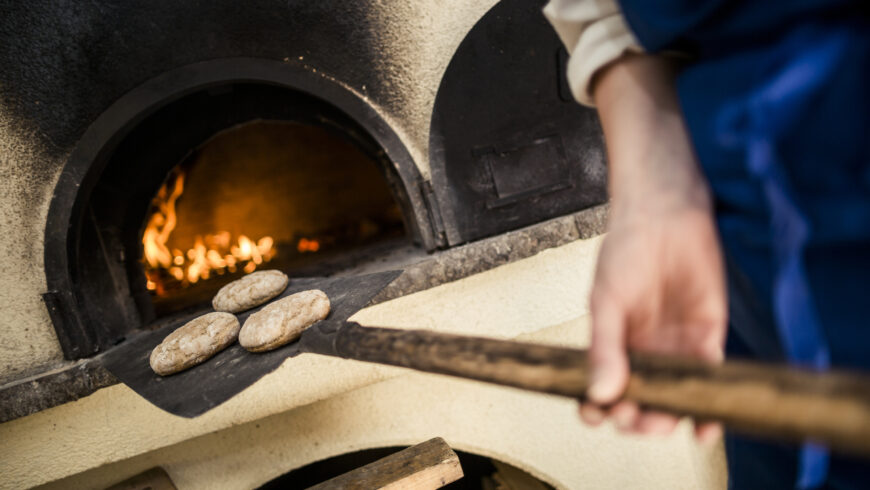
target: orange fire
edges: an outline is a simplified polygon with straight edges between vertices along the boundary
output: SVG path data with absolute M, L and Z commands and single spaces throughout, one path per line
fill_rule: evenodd
M 268 235 L 255 241 L 242 234 L 234 242 L 229 231 L 225 231 L 196 237 L 192 248 L 185 251 L 178 249 L 169 250 L 167 245 L 169 238 L 177 223 L 176 203 L 183 191 L 185 174 L 178 170 L 159 190 L 152 203 L 154 209 L 148 220 L 143 237 L 145 270 L 147 279 L 147 288 L 161 295 L 166 291 L 166 282 L 173 279 L 183 287 L 208 279 L 214 274 L 220 275 L 240 269 L 247 273 L 253 272 L 260 265 L 271 260 L 276 254 L 273 238 Z

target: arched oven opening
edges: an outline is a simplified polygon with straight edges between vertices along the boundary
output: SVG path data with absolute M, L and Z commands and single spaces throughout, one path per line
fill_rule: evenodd
M 282 88 L 253 84 L 232 84 L 193 94 L 166 107 L 138 126 L 117 149 L 92 197 L 96 229 L 121 227 L 123 248 L 140 260 L 127 261 L 132 293 L 140 310 L 158 318 L 187 309 L 205 306 L 222 285 L 256 269 L 279 268 L 294 276 L 329 275 L 412 242 L 401 203 L 407 201 L 390 162 L 364 130 L 325 102 Z M 116 188 L 120 182 L 139 182 L 123 221 L 117 223 L 117 214 L 97 210 L 118 208 Z
M 266 268 L 283 270 L 292 276 L 326 276 L 409 245 L 410 239 L 401 209 L 373 153 L 367 153 L 341 131 L 316 124 L 270 120 L 255 120 L 221 131 L 186 156 L 169 174 L 151 201 L 139 239 L 146 286 L 157 317 L 206 304 L 222 285 L 247 273 Z
M 401 203 L 407 202 L 391 164 L 366 131 L 328 103 L 300 92 L 262 84 L 235 83 L 213 87 L 185 96 L 153 114 L 131 131 L 113 154 L 90 199 L 92 226 L 83 233 L 84 242 L 115 241 L 124 250 L 126 269 L 132 296 L 144 322 L 190 309 L 206 308 L 220 286 L 258 268 L 279 268 L 294 276 L 328 275 L 412 242 Z M 82 247 L 78 262 L 85 265 L 100 262 L 101 247 Z M 95 287 L 100 281 L 84 281 L 83 288 Z
M 113 125 L 95 122 L 88 131 L 100 143 L 92 143 L 86 133 L 57 187 L 74 191 L 55 195 L 50 216 L 60 223 L 49 223 L 46 245 L 46 268 L 50 291 L 44 296 L 67 358 L 83 357 L 117 343 L 133 331 L 207 309 L 215 292 L 227 282 L 258 269 L 281 269 L 293 277 L 332 275 L 351 268 L 358 271 L 394 256 L 422 256 L 431 245 L 420 196 L 414 194 L 419 179 L 412 161 L 389 128 L 365 102 L 341 89 L 335 99 L 268 80 L 225 80 L 204 84 L 159 101 L 138 112 L 117 102 L 132 115 Z M 64 185 L 64 178 L 81 180 L 74 185 Z M 331 87 L 321 80 L 316 87 Z

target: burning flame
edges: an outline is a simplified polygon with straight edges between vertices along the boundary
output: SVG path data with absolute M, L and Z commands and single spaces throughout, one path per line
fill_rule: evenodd
M 173 182 L 170 190 L 167 181 L 160 189 L 151 204 L 157 208 L 149 218 L 143 237 L 144 253 L 145 259 L 150 268 L 170 268 L 172 256 L 165 244 L 177 223 L 177 216 L 175 210 L 176 202 L 183 192 L 184 174 L 179 172 Z
M 276 254 L 273 237 L 265 236 L 256 241 L 242 234 L 234 242 L 229 231 L 222 231 L 215 234 L 197 235 L 192 248 L 185 251 L 174 249 L 170 251 L 167 245 L 170 236 L 177 224 L 176 203 L 183 191 L 185 175 L 181 170 L 177 172 L 163 184 L 152 202 L 153 212 L 149 217 L 143 236 L 145 270 L 147 279 L 146 287 L 159 295 L 165 293 L 167 282 L 173 279 L 183 287 L 211 278 L 213 273 L 221 275 L 227 272 L 235 272 L 240 268 L 246 273 L 252 272 L 260 265 L 271 260 Z M 314 247 L 313 251 L 319 250 L 319 244 L 313 240 Z

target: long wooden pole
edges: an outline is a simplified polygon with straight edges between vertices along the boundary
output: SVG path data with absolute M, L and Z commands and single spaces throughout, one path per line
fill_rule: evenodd
M 657 356 L 633 355 L 631 359 L 631 375 L 625 397 L 646 407 L 700 419 L 721 421 L 734 431 L 798 442 L 808 440 L 828 445 L 832 449 L 870 457 L 870 379 L 866 376 L 844 372 L 814 372 L 770 364 L 730 361 L 714 366 L 692 360 Z M 582 399 L 588 386 L 587 355 L 583 350 L 423 331 L 365 327 L 349 322 L 338 330 L 334 344 L 338 355 L 348 358 L 455 376 L 540 392 Z

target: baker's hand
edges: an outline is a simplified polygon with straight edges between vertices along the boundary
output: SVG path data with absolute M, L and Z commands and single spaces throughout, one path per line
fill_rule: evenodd
M 615 403 L 626 387 L 629 372 L 627 350 L 694 357 L 714 362 L 721 361 L 726 319 L 726 304 L 722 261 L 716 230 L 709 210 L 689 204 L 675 208 L 647 213 L 634 217 L 614 217 L 601 249 L 591 300 L 592 336 L 590 351 L 592 382 L 588 393 L 589 403 L 582 404 L 581 415 L 586 422 L 596 424 L 606 418 L 601 406 Z M 640 412 L 634 403 L 623 401 L 612 406 L 608 412 L 621 430 L 661 434 L 672 432 L 677 422 L 675 417 L 648 411 Z M 699 424 L 697 430 L 698 438 L 706 441 L 717 438 L 719 430 L 717 425 Z
M 679 107 L 673 81 L 676 67 L 668 60 L 649 55 L 627 55 L 598 74 L 594 89 L 594 98 L 600 114 L 608 148 L 611 206 L 608 232 L 601 249 L 591 299 L 592 329 L 590 356 L 592 375 L 587 401 L 580 408 L 583 420 L 595 425 L 610 415 L 620 429 L 645 433 L 670 433 L 678 422 L 674 416 L 639 409 L 636 404 L 619 400 L 627 385 L 629 373 L 627 351 L 694 357 L 714 362 L 721 361 L 728 313 L 722 255 L 713 218 L 711 193 L 697 163 Z M 698 437 L 705 441 L 717 438 L 720 428 L 712 424 L 697 424 Z

